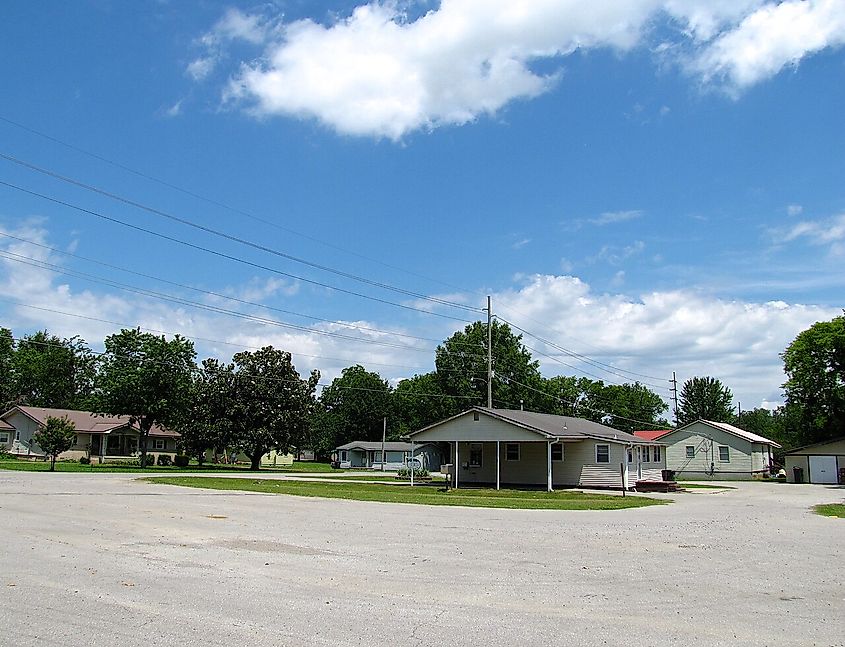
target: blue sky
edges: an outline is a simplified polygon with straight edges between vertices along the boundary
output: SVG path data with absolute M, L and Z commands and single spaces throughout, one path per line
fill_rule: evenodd
M 669 376 L 715 375 L 729 385 L 745 408 L 778 402 L 783 378 L 778 354 L 802 328 L 841 313 L 845 256 L 845 2 L 649 0 L 602 4 L 576 0 L 407 2 L 125 3 L 9 2 L 0 25 L 0 59 L 5 89 L 0 107 L 0 154 L 0 181 L 246 261 L 239 263 L 126 227 L 0 184 L 0 321 L 20 335 L 45 327 L 60 335 L 80 334 L 95 346 L 121 323 L 194 336 L 201 356 L 222 355 L 268 343 L 293 351 L 300 369 L 320 368 L 327 380 L 352 363 L 362 363 L 393 381 L 431 368 L 435 342 L 482 314 L 370 285 L 200 231 L 23 166 L 22 162 L 280 252 L 376 282 L 479 309 L 491 293 L 496 313 L 548 341 L 619 368 L 610 374 L 530 337 L 548 375 L 593 373 L 611 382 L 642 373 L 665 392 Z M 169 295 L 170 302 L 101 283 L 105 279 Z M 249 314 L 252 320 L 192 307 L 184 299 Z M 267 324 L 266 318 L 296 324 L 298 330 Z

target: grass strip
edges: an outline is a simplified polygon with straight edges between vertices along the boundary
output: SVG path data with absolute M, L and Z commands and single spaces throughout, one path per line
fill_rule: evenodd
M 262 479 L 187 477 L 151 477 L 144 480 L 154 483 L 199 488 L 327 498 L 396 503 L 520 509 L 583 510 L 615 510 L 665 504 L 669 501 L 637 496 L 620 496 L 563 490 L 554 492 L 519 490 L 464 489 L 446 491 L 442 488 L 430 485 L 411 488 L 401 485 L 355 483 L 288 481 Z
M 814 511 L 818 514 L 823 516 L 845 518 L 845 504 L 838 504 L 822 504 L 814 506 Z
M 98 464 L 83 465 L 76 461 L 58 461 L 56 465 L 56 472 L 93 473 L 128 473 L 139 472 L 174 473 L 197 472 L 257 474 L 245 465 L 206 464 L 200 465 L 194 463 L 185 468 L 173 466 L 149 466 L 143 469 L 138 465 L 134 465 L 109 462 Z M 296 463 L 292 466 L 269 468 L 263 468 L 257 473 L 285 473 L 321 476 L 327 477 L 336 474 L 342 474 L 347 470 L 334 470 L 326 463 Z M 0 460 L 0 469 L 16 471 L 49 471 L 49 461 L 17 459 Z

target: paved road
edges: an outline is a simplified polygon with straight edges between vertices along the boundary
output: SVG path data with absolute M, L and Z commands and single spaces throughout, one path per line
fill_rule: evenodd
M 843 501 L 845 489 L 748 483 L 731 492 L 676 495 L 674 505 L 612 512 L 519 511 L 415 506 L 206 491 L 143 483 L 123 474 L 57 474 L 0 471 L 0 646 L 26 646 L 289 645 L 577 645 L 708 645 L 845 645 L 845 520 L 823 518 L 808 512 L 813 503 Z

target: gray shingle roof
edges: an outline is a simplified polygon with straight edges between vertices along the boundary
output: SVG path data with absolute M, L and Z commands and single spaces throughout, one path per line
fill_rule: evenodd
M 99 415 L 91 412 L 74 410 L 37 407 L 19 405 L 3 414 L 3 418 L 18 410 L 37 422 L 41 425 L 46 425 L 46 417 L 68 418 L 74 425 L 76 431 L 84 433 L 104 434 L 125 427 L 129 427 L 137 431 L 139 430 L 137 423 L 130 425 L 130 416 Z M 170 437 L 177 438 L 181 435 L 154 424 L 149 433 L 150 437 Z
M 348 450 L 357 449 L 365 451 L 381 451 L 383 444 L 379 441 L 354 441 L 340 446 L 335 449 L 340 450 Z M 395 441 L 389 441 L 384 443 L 385 451 L 405 451 L 410 452 L 412 448 L 412 443 Z M 424 443 L 414 443 L 413 448 L 420 448 Z

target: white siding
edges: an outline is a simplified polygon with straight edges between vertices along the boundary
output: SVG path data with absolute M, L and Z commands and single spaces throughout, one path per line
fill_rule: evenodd
M 661 437 L 660 441 L 668 445 L 665 449 L 667 468 L 676 471 L 677 476 L 699 478 L 708 476 L 712 463 L 714 470 L 713 479 L 749 478 L 752 473 L 752 456 L 754 452 L 751 442 L 728 433 L 720 429 L 699 422 Z M 719 446 L 728 446 L 730 461 L 724 462 L 719 459 Z M 694 446 L 696 455 L 691 459 L 686 456 L 686 446 Z M 758 462 L 762 460 L 758 455 Z

